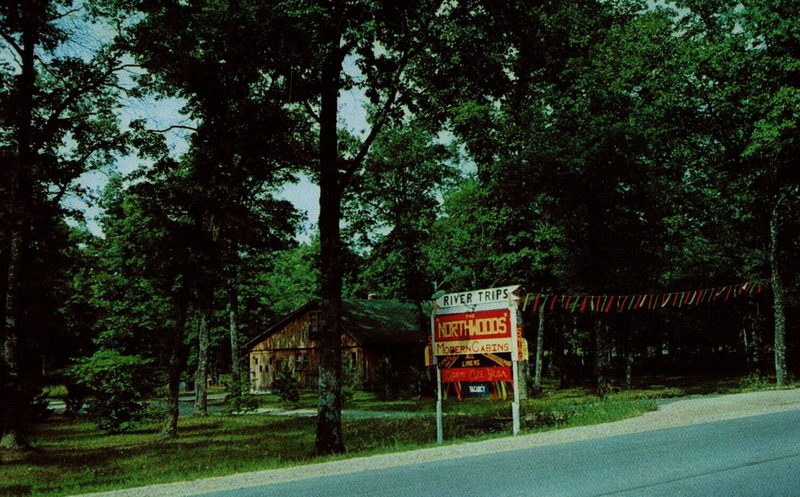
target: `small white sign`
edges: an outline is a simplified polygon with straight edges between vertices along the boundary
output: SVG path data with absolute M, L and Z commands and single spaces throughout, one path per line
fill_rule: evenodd
M 515 285 L 511 286 L 502 287 L 449 294 L 446 294 L 435 300 L 436 304 L 439 308 L 454 307 L 468 307 L 480 304 L 508 302 L 509 298 L 518 299 L 514 292 L 519 289 L 520 285 Z

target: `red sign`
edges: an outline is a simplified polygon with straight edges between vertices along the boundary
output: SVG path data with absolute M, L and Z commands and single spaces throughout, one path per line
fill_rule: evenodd
M 505 366 L 496 366 L 492 367 L 476 367 L 458 368 L 442 369 L 442 382 L 484 382 L 507 381 L 512 381 L 512 374 L 511 367 Z
M 510 311 L 506 309 L 491 310 L 468 313 L 447 314 L 435 316 L 435 342 L 479 340 L 511 337 Z
M 485 354 L 508 353 L 512 351 L 512 337 L 511 314 L 509 309 L 496 309 L 490 310 L 464 313 L 442 314 L 434 316 L 434 348 L 433 352 L 435 356 L 474 354 Z

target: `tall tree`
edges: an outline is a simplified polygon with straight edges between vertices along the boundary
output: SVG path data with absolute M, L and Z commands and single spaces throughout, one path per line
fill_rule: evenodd
M 278 4 L 285 14 L 286 36 L 285 47 L 291 49 L 292 70 L 286 77 L 296 82 L 296 98 L 305 100 L 317 121 L 319 132 L 317 163 L 317 176 L 320 188 L 320 283 L 322 322 L 320 337 L 319 401 L 317 422 L 316 449 L 319 454 L 342 452 L 345 448 L 341 430 L 341 369 L 342 259 L 343 247 L 340 228 L 343 195 L 353 177 L 363 166 L 372 144 L 385 124 L 402 113 L 402 106 L 410 101 L 405 72 L 409 61 L 423 50 L 433 25 L 444 13 L 440 11 L 441 2 L 423 0 L 409 3 L 388 3 L 368 1 L 285 1 Z M 356 86 L 362 90 L 375 109 L 370 116 L 371 128 L 359 146 L 352 148 L 352 153 L 341 154 L 339 145 L 338 124 L 340 91 Z M 361 77 L 352 77 L 353 65 L 361 72 Z
M 800 7 L 795 2 L 775 0 L 767 2 L 746 2 L 741 13 L 742 25 L 752 44 L 752 50 L 763 56 L 763 70 L 753 87 L 756 92 L 753 98 L 761 104 L 760 111 L 754 117 L 754 127 L 745 155 L 756 159 L 763 172 L 762 192 L 765 200 L 772 202 L 769 220 L 769 263 L 773 294 L 774 334 L 774 359 L 777 385 L 786 385 L 789 378 L 786 354 L 786 290 L 782 268 L 782 247 L 789 245 L 781 240 L 781 225 L 795 217 L 799 207 L 796 201 L 800 188 L 800 176 L 795 165 L 800 147 L 800 126 L 797 119 L 800 114 L 800 36 L 796 28 L 796 21 L 800 15 Z
M 160 371 L 167 377 L 167 412 L 160 436 L 171 438 L 178 434 L 178 403 L 179 383 L 187 360 L 188 350 L 185 344 L 187 319 L 189 313 L 191 280 L 195 271 L 190 249 L 194 235 L 186 210 L 169 191 L 168 182 L 148 180 L 140 175 L 132 186 L 119 176 L 113 177 L 105 189 L 101 204 L 104 212 L 100 220 L 104 237 L 97 241 L 95 250 L 97 262 L 93 278 L 95 288 L 93 302 L 101 316 L 97 324 L 96 344 L 101 348 L 110 349 L 126 355 L 136 355 L 153 360 Z
M 181 98 L 185 101 L 184 112 L 196 122 L 190 140 L 190 149 L 185 158 L 185 176 L 172 187 L 182 189 L 182 197 L 199 234 L 193 245 L 197 271 L 192 283 L 193 299 L 199 313 L 196 388 L 196 412 L 205 413 L 208 351 L 215 288 L 229 284 L 229 292 L 235 287 L 239 252 L 246 245 L 263 247 L 283 243 L 293 231 L 295 218 L 288 203 L 276 201 L 271 194 L 274 188 L 292 178 L 292 170 L 304 152 L 302 128 L 294 110 L 284 105 L 286 84 L 282 79 L 281 66 L 273 65 L 276 37 L 271 10 L 274 6 L 260 2 L 182 2 L 165 0 L 154 2 L 127 2 L 140 16 L 123 43 L 149 72 L 141 78 L 143 84 L 157 92 Z M 232 322 L 231 331 L 238 326 Z
M 32 339 L 27 310 L 36 297 L 28 286 L 34 279 L 30 264 L 32 246 L 38 241 L 32 228 L 38 217 L 58 211 L 45 206 L 58 206 L 76 178 L 86 170 L 108 163 L 113 153 L 124 149 L 125 138 L 118 128 L 115 105 L 121 91 L 119 73 L 125 66 L 118 51 L 106 46 L 71 45 L 79 30 L 68 22 L 72 17 L 93 20 L 88 1 L 76 6 L 70 0 L 5 1 L 0 8 L 0 34 L 3 63 L 0 67 L 0 138 L 3 151 L 3 178 L 8 185 L 2 211 L 6 229 L 2 243 L 8 262 L 4 286 L 3 361 L 7 374 L 10 401 L 3 404 L 16 408 L 3 410 L 2 447 L 19 447 L 26 444 L 22 432 L 25 417 L 24 406 L 28 405 L 31 391 L 24 386 L 26 374 L 33 364 L 24 353 Z

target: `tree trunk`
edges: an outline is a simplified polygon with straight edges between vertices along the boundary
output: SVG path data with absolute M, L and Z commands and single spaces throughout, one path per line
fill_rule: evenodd
M 779 235 L 779 206 L 783 197 L 779 197 L 772 209 L 769 228 L 769 257 L 773 294 L 774 326 L 774 354 L 776 378 L 776 385 L 783 386 L 788 384 L 785 336 L 785 290 L 780 276 L 778 239 Z
M 748 339 L 747 325 L 743 324 L 741 329 L 741 333 L 742 339 L 745 355 L 745 359 L 746 371 L 751 374 L 753 368 L 751 360 L 751 343 Z
M 321 70 L 322 89 L 321 94 L 319 155 L 320 167 L 320 213 L 319 218 L 321 271 L 320 275 L 321 317 L 318 388 L 319 392 L 315 450 L 320 455 L 345 452 L 341 423 L 342 394 L 341 389 L 342 364 L 341 353 L 342 280 L 340 222 L 341 216 L 341 190 L 337 144 L 337 106 L 341 66 L 342 60 L 338 51 L 338 35 L 330 45 L 330 52 Z
M 7 377 L 2 379 L 7 383 L 2 411 L 2 438 L 0 438 L 0 448 L 15 450 L 25 449 L 28 445 L 24 435 L 25 413 L 28 399 L 25 394 L 23 369 L 19 354 L 19 345 L 22 325 L 21 318 L 21 278 L 25 240 L 19 228 L 12 231 L 5 308 L 5 335 L 3 344 L 2 357 Z
M 35 47 L 38 43 L 38 25 L 46 10 L 45 2 L 35 1 L 23 7 L 22 20 L 21 72 L 19 78 L 19 86 L 12 105 L 17 143 L 17 156 L 5 165 L 11 169 L 10 179 L 11 187 L 9 203 L 13 221 L 10 236 L 10 248 L 4 307 L 5 320 L 3 334 L 2 353 L 3 365 L 6 369 L 8 388 L 3 402 L 0 447 L 9 449 L 18 450 L 28 446 L 24 435 L 26 411 L 30 401 L 25 384 L 26 369 L 20 356 L 20 348 L 25 337 L 23 285 L 27 278 L 25 265 L 29 241 L 28 236 L 31 205 L 34 157 L 32 141 L 32 122 L 36 74 L 35 65 Z
M 236 395 L 241 393 L 243 387 L 242 382 L 242 368 L 240 355 L 240 351 L 238 321 L 238 300 L 237 281 L 235 277 L 232 277 L 229 282 L 228 293 L 229 302 L 228 303 L 228 311 L 231 353 L 231 366 L 232 388 Z
M 543 346 L 545 322 L 544 311 L 544 305 L 540 305 L 538 311 L 538 324 L 536 344 L 536 351 L 534 373 L 534 390 L 538 395 L 542 390 L 542 379 L 543 357 Z
M 635 361 L 635 355 L 633 339 L 633 326 L 631 317 L 627 316 L 625 320 L 625 328 L 626 333 L 625 340 L 625 384 L 627 389 L 633 389 L 633 381 L 632 374 Z
M 602 399 L 609 393 L 610 389 L 608 354 L 608 333 L 607 326 L 602 318 L 596 317 L 594 322 L 595 356 L 595 394 Z
M 185 352 L 184 341 L 187 315 L 188 311 L 188 303 L 185 298 L 179 297 L 176 307 L 176 322 L 170 338 L 170 357 L 168 367 L 168 386 L 167 399 L 168 409 L 160 436 L 164 438 L 177 438 L 178 432 L 180 380 L 185 364 Z
M 194 414 L 204 416 L 208 416 L 208 357 L 210 337 L 210 329 L 211 307 L 213 296 L 213 288 L 206 283 L 207 287 L 202 289 L 199 300 L 198 331 L 198 343 L 197 366 L 195 377 L 195 397 Z
M 530 385 L 530 367 L 529 354 L 524 354 L 524 350 L 520 350 L 518 355 L 523 356 L 523 359 L 518 361 L 517 368 L 517 383 L 515 386 L 519 392 L 519 399 L 524 400 L 528 398 L 528 389 Z M 518 340 L 518 345 L 522 346 L 523 330 L 523 322 L 522 313 L 518 308 L 516 311 L 516 316 Z

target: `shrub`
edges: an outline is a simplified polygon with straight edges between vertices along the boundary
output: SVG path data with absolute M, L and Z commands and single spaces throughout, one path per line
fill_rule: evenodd
M 230 393 L 226 396 L 225 401 L 226 405 L 223 411 L 226 414 L 243 414 L 254 411 L 258 408 L 258 399 L 249 392 L 249 384 L 242 382 L 237 385 L 231 384 L 229 388 L 231 389 Z
M 344 402 L 352 400 L 356 392 L 362 388 L 360 377 L 357 368 L 351 366 L 347 367 L 344 367 L 342 373 L 342 397 Z
M 753 372 L 740 380 L 740 388 L 746 391 L 758 391 L 773 388 L 774 385 L 770 378 L 760 372 Z
M 85 385 L 94 397 L 89 403 L 88 412 L 99 428 L 111 433 L 120 433 L 135 427 L 145 414 L 145 406 L 142 400 L 143 394 L 147 386 L 145 368 L 152 362 L 137 355 L 123 355 L 116 351 L 102 348 L 92 356 L 81 360 L 71 370 L 76 383 Z
M 299 402 L 300 398 L 299 382 L 288 367 L 283 367 L 276 375 L 274 382 L 273 380 L 272 389 L 283 402 Z

